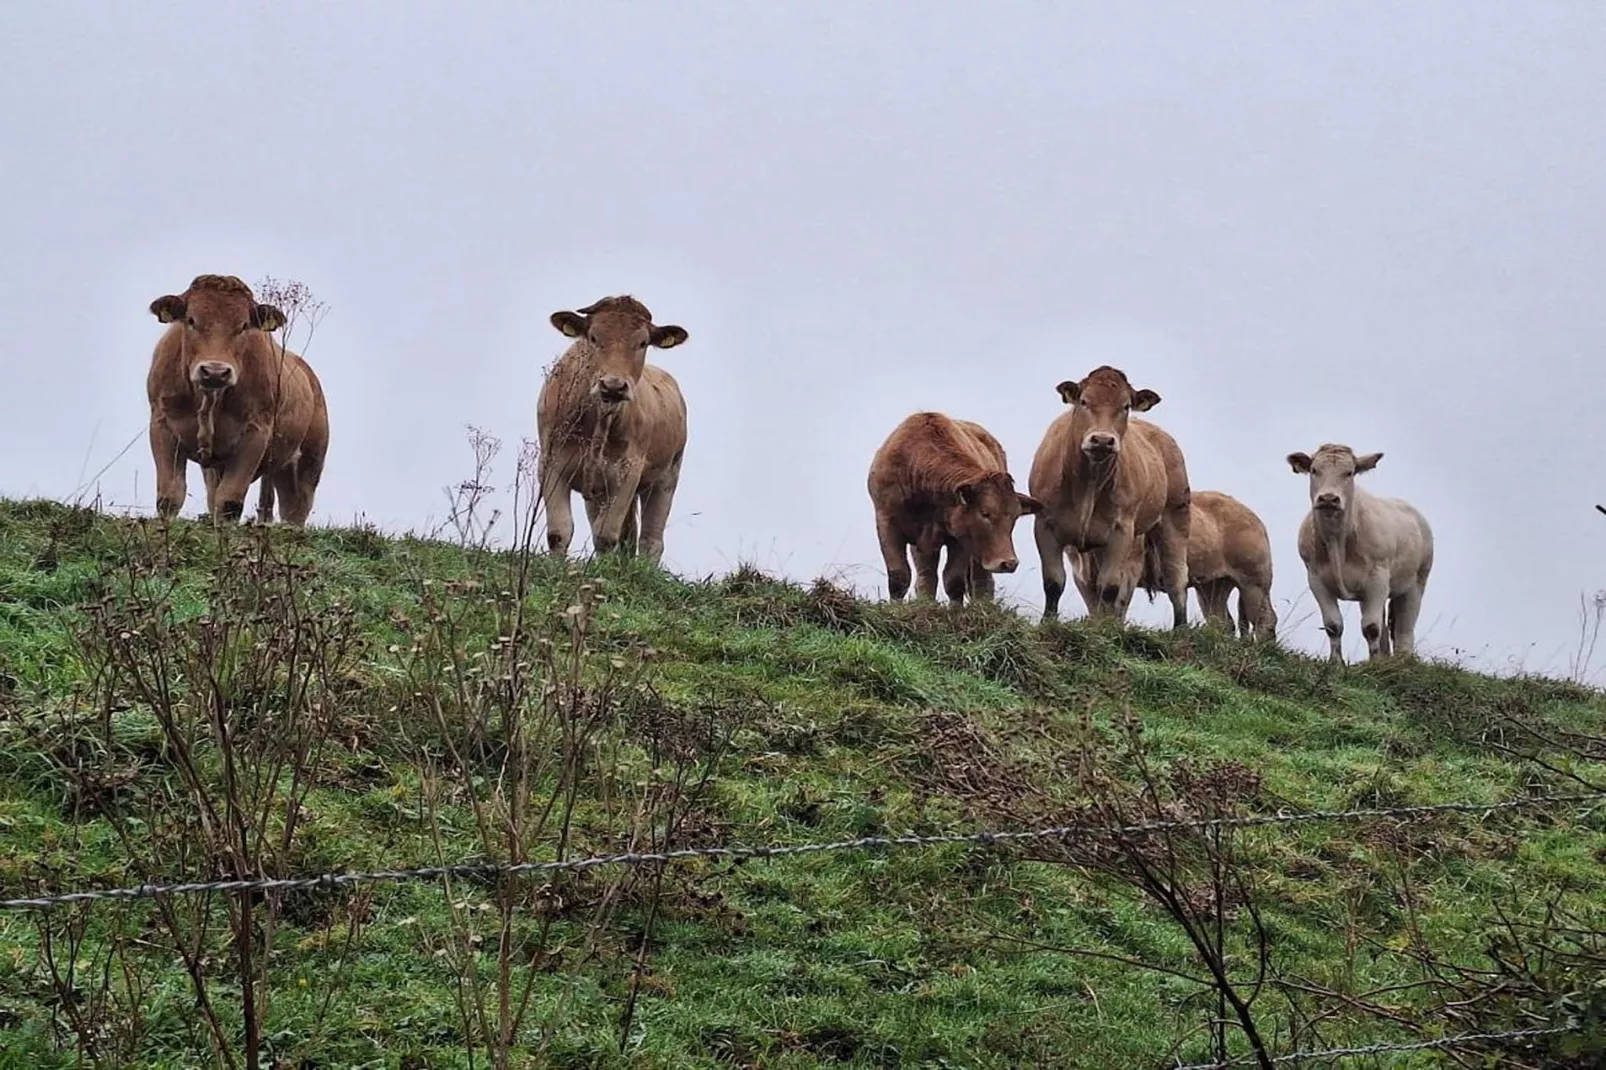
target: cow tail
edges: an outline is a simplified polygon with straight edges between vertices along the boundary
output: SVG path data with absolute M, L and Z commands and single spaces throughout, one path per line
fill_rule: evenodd
M 1148 600 L 1151 604 L 1155 601 L 1157 590 L 1162 588 L 1167 579 L 1162 570 L 1162 562 L 1157 546 L 1157 540 L 1145 537 L 1143 554 L 1144 560 L 1143 568 L 1154 581 L 1145 588 Z

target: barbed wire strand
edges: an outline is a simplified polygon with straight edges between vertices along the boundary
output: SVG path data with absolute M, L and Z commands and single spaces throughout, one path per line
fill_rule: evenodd
M 483 878 L 561 872 L 578 872 L 605 866 L 667 864 L 696 859 L 751 860 L 880 848 L 966 844 L 985 845 L 1080 836 L 1088 838 L 1147 835 L 1175 831 L 1243 828 L 1329 821 L 1420 817 L 1446 813 L 1487 813 L 1559 803 L 1606 801 L 1606 792 L 1580 794 L 1532 796 L 1491 803 L 1461 802 L 1394 807 L 1265 814 L 1245 817 L 1158 821 L 1118 827 L 1058 826 L 1028 830 L 919 835 L 869 836 L 846 840 L 788 845 L 690 847 L 662 852 L 629 852 L 572 859 L 521 863 L 466 863 L 395 870 L 331 873 L 304 877 L 237 879 L 98 889 L 31 898 L 0 899 L 0 910 L 45 910 L 76 903 L 220 892 L 282 892 L 363 884 L 426 881 L 448 878 Z
M 1408 1043 L 1380 1043 L 1357 1047 L 1295 1052 L 1271 1057 L 1272 1064 L 1287 1064 L 1322 1058 L 1348 1058 L 1390 1053 L 1452 1049 L 1485 1042 L 1530 1039 L 1574 1033 L 1576 1029 L 1553 1027 L 1494 1033 L 1472 1033 Z M 1171 1070 L 1231 1070 L 1236 1067 L 1254 1065 L 1256 1061 L 1254 1056 L 1246 1056 L 1225 1062 L 1197 1063 L 1176 1066 Z

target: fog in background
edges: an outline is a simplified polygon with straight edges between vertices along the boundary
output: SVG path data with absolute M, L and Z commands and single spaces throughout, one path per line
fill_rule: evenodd
M 541 372 L 565 346 L 547 315 L 626 291 L 691 333 L 688 345 L 652 357 L 679 378 L 690 407 L 690 442 L 663 563 L 692 577 L 748 562 L 801 580 L 828 573 L 884 597 L 885 582 L 864 481 L 871 453 L 903 416 L 928 407 L 982 422 L 1003 441 L 1022 489 L 1041 432 L 1062 407 L 1053 386 L 1109 362 L 1164 398 L 1150 415 L 1181 442 L 1194 488 L 1232 492 L 1261 514 L 1272 534 L 1284 641 L 1313 652 L 1326 649 L 1294 541 L 1308 489 L 1282 458 L 1330 440 L 1386 455 L 1364 484 L 1420 506 L 1437 532 L 1437 558 L 1418 631 L 1423 650 L 1487 668 L 1565 671 L 1578 635 L 1579 594 L 1606 585 L 1606 485 L 1599 446 L 1606 326 L 1606 21 L 1590 3 L 1249 4 L 648 2 L 568 4 L 279 3 L 15 4 L 0 32 L 0 495 L 66 498 L 82 492 L 149 513 L 155 504 L 143 380 L 160 329 L 146 306 L 207 272 L 300 279 L 331 306 L 306 352 L 330 396 L 333 440 L 313 522 L 422 530 L 445 517 L 445 487 L 472 473 L 464 425 L 477 424 L 506 441 L 494 478 L 509 483 L 520 437 L 532 437 Z M 1029 521 L 1015 529 L 1022 569 L 999 586 L 1035 616 L 1042 594 Z M 1364 653 L 1356 607 L 1346 606 L 1346 651 Z M 1138 596 L 1133 619 L 1160 624 L 1170 611 Z M 191 468 L 189 516 L 205 504 L 199 472 Z M 579 500 L 576 549 L 589 544 Z

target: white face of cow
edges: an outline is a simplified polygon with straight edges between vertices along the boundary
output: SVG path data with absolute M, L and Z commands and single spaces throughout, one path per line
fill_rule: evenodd
M 1313 456 L 1300 452 L 1288 454 L 1287 460 L 1295 474 L 1308 474 L 1311 506 L 1318 517 L 1342 518 L 1347 512 L 1353 498 L 1355 476 L 1374 468 L 1383 456 L 1381 452 L 1358 456 L 1347 445 L 1323 444 Z

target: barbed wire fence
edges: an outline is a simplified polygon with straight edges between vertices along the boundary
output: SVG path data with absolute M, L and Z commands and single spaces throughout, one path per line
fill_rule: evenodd
M 877 836 L 802 844 L 688 847 L 664 852 L 632 852 L 515 864 L 477 863 L 357 872 L 330 872 L 304 877 L 221 880 L 89 890 L 42 897 L 0 899 L 0 910 L 42 910 L 75 903 L 208 893 L 283 892 L 364 884 L 430 881 L 445 878 L 492 878 L 582 871 L 608 866 L 635 866 L 678 863 L 696 859 L 755 860 L 837 852 L 963 844 L 986 846 L 1075 836 L 1094 837 L 1141 836 L 1173 832 L 1235 829 L 1323 822 L 1392 819 L 1407 820 L 1447 813 L 1482 814 L 1556 804 L 1606 801 L 1606 792 L 1527 796 L 1490 803 L 1462 802 L 1343 810 L 1301 811 L 1227 818 L 1158 821 L 1115 827 L 1064 825 L 1033 829 L 921 835 Z
M 1606 802 L 1606 791 L 1526 796 L 1492 802 L 1461 802 L 1332 810 L 1282 812 L 1222 818 L 1163 820 L 1116 827 L 1065 825 L 1019 830 L 990 830 L 962 833 L 862 837 L 812 843 L 692 847 L 660 852 L 630 852 L 516 864 L 478 863 L 353 872 L 329 872 L 303 877 L 220 880 L 83 890 L 43 896 L 0 899 L 0 911 L 48 911 L 68 905 L 213 893 L 277 893 L 368 884 L 423 882 L 451 878 L 487 879 L 564 872 L 574 873 L 610 866 L 668 865 L 703 859 L 730 861 L 774 860 L 830 853 L 930 847 L 959 844 L 983 847 L 1074 837 L 1118 837 L 1336 822 L 1396 820 L 1403 822 L 1444 814 L 1484 814 L 1552 806 Z M 1387 1041 L 1352 1047 L 1293 1051 L 1270 1057 L 1274 1066 L 1400 1053 L 1459 1050 L 1481 1045 L 1543 1039 L 1577 1033 L 1579 1028 L 1554 1026 L 1497 1032 L 1466 1033 L 1416 1041 Z M 1212 1062 L 1176 1063 L 1174 1070 L 1229 1070 L 1258 1063 L 1253 1055 Z

